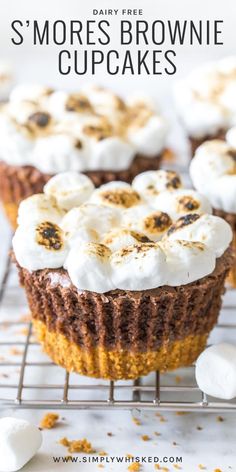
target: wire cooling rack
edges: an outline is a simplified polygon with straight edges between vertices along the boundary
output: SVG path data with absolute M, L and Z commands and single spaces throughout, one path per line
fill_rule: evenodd
M 178 372 L 163 374 L 156 372 L 146 377 L 140 378 L 134 381 L 126 381 L 112 382 L 90 379 L 74 374 L 70 374 L 51 362 L 49 358 L 42 354 L 40 346 L 34 338 L 30 321 L 19 320 L 19 311 L 27 308 L 22 289 L 18 287 L 16 271 L 8 258 L 6 262 L 0 290 L 0 407 L 28 409 L 135 409 L 139 410 L 146 409 L 186 411 L 200 411 L 211 412 L 236 411 L 236 401 L 222 401 L 209 397 L 199 390 L 195 382 L 193 366 Z M 215 340 L 233 340 L 236 333 L 236 323 L 232 322 L 236 306 L 236 291 L 230 289 L 225 296 L 222 312 L 223 319 L 214 330 Z

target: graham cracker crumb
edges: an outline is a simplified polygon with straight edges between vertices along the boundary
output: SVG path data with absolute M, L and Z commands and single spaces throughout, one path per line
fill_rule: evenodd
M 16 348 L 11 348 L 10 350 L 10 354 L 13 355 L 22 355 L 23 352 L 21 352 L 23 351 Z
M 175 379 L 176 384 L 178 384 L 182 381 L 182 377 L 178 375 L 177 376 L 176 374 Z
M 135 457 L 133 455 L 128 453 L 127 455 L 126 453 L 126 457 L 131 459 L 131 458 Z
M 177 416 L 181 416 L 189 414 L 189 412 L 185 411 L 177 411 L 176 414 Z
M 45 429 L 52 429 L 55 425 L 59 418 L 59 415 L 55 413 L 48 413 L 44 415 L 44 416 L 40 422 L 40 428 Z
M 225 419 L 221 416 L 217 416 L 217 421 L 219 422 L 223 422 L 224 420 Z
M 69 440 L 65 437 L 59 441 L 59 445 L 60 444 L 68 448 L 68 452 L 73 453 L 78 453 L 82 452 L 84 453 L 91 454 L 96 452 L 92 447 L 91 443 L 85 438 L 81 440 Z
M 218 468 L 213 470 L 215 471 L 213 472 L 222 472 L 222 470 Z
M 133 416 L 132 421 L 138 426 L 142 425 L 141 424 L 141 422 L 138 418 L 134 417 Z
M 172 445 L 173 443 L 173 446 L 177 446 L 178 445 L 177 442 L 173 441 Z
M 100 451 L 102 452 L 99 452 L 99 456 L 107 456 L 108 454 L 108 453 L 104 451 Z
M 207 468 L 201 464 L 199 464 L 198 467 L 200 470 L 204 470 Z
M 196 429 L 200 431 L 204 429 L 200 426 L 197 426 Z
M 143 441 L 148 441 L 152 439 L 147 435 L 142 435 L 141 438 Z
M 157 436 L 161 436 L 161 433 L 155 431 L 154 434 Z
M 141 469 L 141 465 L 138 463 L 134 463 L 132 464 L 128 467 L 128 470 L 131 472 L 139 472 Z
M 181 470 L 181 468 L 178 464 L 174 464 L 173 467 L 178 470 Z
M 115 435 L 111 432 L 107 432 L 107 436 L 112 437 Z
M 99 463 L 98 468 L 104 468 L 104 465 L 100 464 Z

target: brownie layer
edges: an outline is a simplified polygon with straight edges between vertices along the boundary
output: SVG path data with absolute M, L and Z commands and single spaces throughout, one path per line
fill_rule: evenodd
M 227 130 L 221 129 L 216 134 L 212 135 L 205 135 L 204 137 L 200 138 L 195 138 L 190 136 L 189 138 L 191 149 L 191 159 L 194 155 L 196 150 L 199 146 L 205 142 L 210 140 L 219 139 L 224 140 L 227 132 Z
M 35 319 L 33 322 L 34 326 L 34 332 L 43 346 L 45 352 L 50 356 L 53 361 L 71 372 L 76 372 L 87 376 L 114 380 L 123 379 L 134 379 L 142 375 L 146 375 L 151 371 L 159 370 L 161 371 L 172 370 L 182 366 L 187 366 L 192 364 L 205 347 L 207 338 L 207 334 L 203 335 L 189 336 L 180 341 L 168 342 L 155 351 L 147 351 L 143 353 L 124 350 L 108 350 L 102 347 L 91 348 L 87 350 L 70 341 L 62 334 L 49 331 L 46 325 L 40 321 Z
M 70 283 L 67 272 L 62 269 L 30 272 L 19 267 L 20 281 L 25 288 L 33 319 L 41 321 L 51 333 L 61 333 L 68 340 L 85 349 L 100 347 L 109 350 L 125 350 L 137 352 L 155 351 L 167 343 L 184 339 L 190 335 L 204 335 L 210 332 L 217 320 L 221 304 L 221 296 L 224 291 L 224 281 L 232 261 L 231 251 L 229 249 L 217 262 L 216 268 L 212 274 L 188 285 L 176 287 L 165 286 L 155 289 L 136 292 L 116 290 L 103 294 L 85 291 L 80 292 Z M 55 283 L 59 278 L 63 284 Z
M 52 175 L 42 173 L 36 168 L 29 166 L 12 166 L 0 161 L 0 180 L 1 184 L 0 189 L 0 198 L 11 222 L 14 220 L 15 211 L 21 201 L 30 196 L 36 193 L 41 193 L 45 184 L 52 176 Z M 137 174 L 149 170 L 155 170 L 159 169 L 161 160 L 167 151 L 163 151 L 163 153 L 151 158 L 146 157 L 142 155 L 137 155 L 134 159 L 129 169 L 115 172 L 113 171 L 93 171 L 85 172 L 91 179 L 97 187 L 105 183 L 115 180 L 121 180 L 130 183 Z M 16 222 L 13 221 L 13 226 L 16 226 Z

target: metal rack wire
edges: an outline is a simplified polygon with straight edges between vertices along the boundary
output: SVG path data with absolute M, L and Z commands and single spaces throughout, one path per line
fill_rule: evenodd
M 94 381 L 90 383 L 89 378 L 84 382 L 84 378 L 77 375 L 75 382 L 71 382 L 71 377 L 76 374 L 69 374 L 60 367 L 56 367 L 64 377 L 62 381 L 52 384 L 47 381 L 37 382 L 31 382 L 26 379 L 28 372 L 32 378 L 34 369 L 39 368 L 43 377 L 45 370 L 49 373 L 49 378 L 53 378 L 49 371 L 56 366 L 47 358 L 30 361 L 30 351 L 34 348 L 39 346 L 33 337 L 31 322 L 9 320 L 0 322 L 0 334 L 3 327 L 27 327 L 28 331 L 24 340 L 18 341 L 13 338 L 8 340 L 5 335 L 0 344 L 0 348 L 19 347 L 23 349 L 19 359 L 15 363 L 10 360 L 0 360 L 0 407 L 5 407 L 27 409 L 131 409 L 155 409 L 159 411 L 169 410 L 184 411 L 198 411 L 213 412 L 236 411 L 236 401 L 225 401 L 209 398 L 197 388 L 194 378 L 194 368 L 190 367 L 184 370 L 188 373 L 184 379 L 184 384 L 168 383 L 168 374 L 161 374 L 157 372 L 150 378 L 140 378 L 134 381 L 111 382 Z M 10 260 L 7 259 L 0 289 L 0 307 L 4 306 L 4 300 L 8 298 L 7 292 L 8 288 L 9 273 L 12 269 Z M 1 373 L 3 369 L 7 370 L 11 368 L 19 368 L 16 381 L 9 383 Z M 236 324 L 230 323 L 219 324 L 217 328 L 236 329 Z M 234 304 L 228 304 L 223 310 L 235 310 Z M 11 391 L 12 395 L 9 399 L 5 393 Z M 233 293 L 233 298 L 236 302 L 236 293 Z M 14 288 L 20 292 L 20 288 Z

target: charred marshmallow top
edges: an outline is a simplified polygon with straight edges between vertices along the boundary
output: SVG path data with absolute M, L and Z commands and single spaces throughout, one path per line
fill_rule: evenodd
M 71 282 L 80 290 L 86 290 L 102 293 L 115 289 L 131 290 L 136 291 L 156 288 L 163 285 L 176 286 L 190 283 L 211 273 L 215 269 L 216 258 L 221 256 L 229 246 L 232 238 L 232 230 L 226 221 L 211 214 L 211 208 L 207 199 L 196 191 L 183 189 L 180 177 L 174 172 L 161 170 L 144 173 L 135 178 L 132 185 L 121 182 L 113 182 L 106 184 L 95 190 L 90 180 L 83 175 L 70 172 L 55 175 L 45 186 L 44 193 L 30 197 L 20 204 L 17 229 L 13 239 L 13 246 L 18 264 L 30 271 L 64 267 L 68 272 L 68 284 L 63 278 L 63 287 L 67 288 Z M 50 279 L 55 281 L 55 272 L 49 272 Z
M 196 138 L 201 138 L 207 135 L 214 135 L 221 129 L 229 129 L 232 125 L 236 124 L 236 57 L 229 57 L 203 66 L 193 71 L 176 85 L 174 92 L 177 108 L 189 135 Z
M 151 158 L 160 153 L 165 145 L 168 128 L 165 119 L 156 111 L 154 106 L 147 100 L 142 99 L 126 102 L 110 91 L 99 87 L 90 87 L 78 93 L 63 92 L 36 85 L 22 85 L 16 87 L 11 93 L 9 101 L 2 110 L 0 117 L 0 159 L 11 165 L 30 165 L 45 173 L 54 174 L 67 171 L 112 170 L 116 171 L 128 169 L 136 154 L 140 153 Z
M 210 141 L 207 141 L 198 148 L 190 165 L 190 174 L 194 185 L 196 189 L 207 197 L 213 207 L 229 213 L 236 214 L 236 149 L 226 142 L 219 140 L 214 140 Z M 231 140 L 234 131 L 232 129 L 227 135 Z

